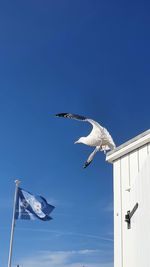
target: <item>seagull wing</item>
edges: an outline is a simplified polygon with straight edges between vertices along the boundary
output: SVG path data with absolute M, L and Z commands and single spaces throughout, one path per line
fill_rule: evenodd
M 112 149 L 116 147 L 114 142 L 111 136 L 107 130 L 107 129 L 102 126 L 97 122 L 93 120 L 80 115 L 68 113 L 59 113 L 54 116 L 58 117 L 62 117 L 72 119 L 88 122 L 93 126 L 93 128 L 89 135 L 92 136 L 96 135 L 95 136 L 99 137 L 100 141 L 102 138 L 107 143 L 111 150 Z
M 87 121 L 93 125 L 93 128 L 91 133 L 90 134 L 92 135 L 97 133 L 98 130 L 98 128 L 101 135 L 102 140 L 103 138 L 103 142 L 105 142 L 109 145 L 105 147 L 104 151 L 105 150 L 108 150 L 110 148 L 110 149 L 114 149 L 116 146 L 110 134 L 107 129 L 103 127 L 97 122 L 91 119 L 87 119 Z M 110 147 L 109 148 L 107 147 L 109 146 Z
M 86 121 L 90 123 L 93 127 L 92 130 L 89 135 L 90 136 L 92 137 L 95 136 L 100 140 L 102 139 L 103 133 L 103 129 L 104 129 L 100 124 L 95 121 L 91 119 L 86 119 Z
M 59 117 L 60 117 L 72 119 L 78 120 L 82 121 L 89 122 L 93 127 L 91 134 L 93 134 L 93 133 L 101 130 L 102 131 L 103 131 L 103 127 L 98 123 L 95 121 L 91 119 L 89 119 L 83 116 L 75 114 L 67 113 L 59 113 L 54 116 Z
M 106 138 L 108 146 L 109 146 L 111 150 L 115 148 L 116 146 L 111 135 L 110 134 L 105 127 L 103 130 L 104 131 L 104 135 L 105 137 L 103 138 Z
M 87 119 L 86 117 L 80 115 L 68 113 L 59 113 L 54 116 L 58 117 L 62 117 L 72 119 L 84 121 L 88 120 Z

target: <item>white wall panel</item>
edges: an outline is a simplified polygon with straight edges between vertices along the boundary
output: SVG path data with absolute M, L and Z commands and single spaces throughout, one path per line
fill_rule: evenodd
M 149 231 L 150 225 L 150 196 L 149 192 L 150 184 L 150 157 L 149 155 L 143 164 L 143 168 L 141 170 L 131 191 L 131 204 L 133 207 L 137 201 L 139 205 L 139 206 L 137 210 L 133 216 L 131 220 L 131 227 L 130 232 L 132 248 L 133 253 L 132 254 L 133 262 L 132 266 L 135 267 L 149 267 L 150 265 L 150 229 Z
M 127 264 L 127 259 L 130 258 L 131 260 L 130 253 L 131 255 L 130 238 L 129 232 L 126 226 L 125 219 L 125 215 L 130 208 L 130 190 L 129 192 L 130 184 L 130 174 L 129 167 L 130 169 L 129 155 L 127 155 L 122 158 L 121 159 L 121 170 L 122 188 L 122 243 L 123 251 L 122 255 L 123 259 L 123 265 L 121 266 L 125 267 Z M 127 242 L 130 245 L 126 246 Z M 129 266 L 132 266 L 131 261 Z M 129 264 L 129 261 L 128 262 Z
M 114 175 L 114 215 L 114 266 L 121 267 L 122 267 L 122 249 L 123 251 L 122 242 L 122 201 L 121 186 L 122 188 L 121 181 L 121 177 L 120 160 L 116 160 L 118 161 L 114 163 L 113 173 Z
M 107 160 L 113 163 L 114 187 L 114 267 L 150 267 L 150 129 L 137 137 L 129 141 L 115 150 L 114 153 L 108 154 Z M 131 211 L 137 202 L 139 207 L 131 219 L 131 229 L 128 229 L 125 220 L 125 216 L 129 210 Z
M 148 154 L 148 144 L 140 148 L 139 149 L 138 155 L 139 159 L 139 172 L 142 168 L 143 164 L 145 161 Z
M 129 166 L 130 178 L 130 182 L 131 188 L 133 184 L 134 184 L 136 176 L 137 176 L 139 169 L 139 160 L 138 155 L 138 151 L 136 148 L 136 150 L 130 153 L 129 156 Z

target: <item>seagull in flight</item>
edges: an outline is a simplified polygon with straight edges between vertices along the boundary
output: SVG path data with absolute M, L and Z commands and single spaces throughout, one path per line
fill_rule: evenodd
M 97 122 L 93 120 L 80 115 L 68 113 L 59 113 L 54 116 L 59 117 L 60 117 L 78 120 L 86 122 L 88 122 L 93 126 L 92 130 L 89 135 L 85 137 L 80 137 L 76 142 L 75 140 L 75 144 L 79 144 L 80 143 L 93 147 L 95 147 L 94 151 L 90 154 L 83 167 L 86 168 L 92 161 L 95 155 L 98 151 L 104 151 L 105 154 L 106 152 L 106 150 L 113 150 L 116 146 L 111 136 L 107 130 L 107 129 L 102 126 Z

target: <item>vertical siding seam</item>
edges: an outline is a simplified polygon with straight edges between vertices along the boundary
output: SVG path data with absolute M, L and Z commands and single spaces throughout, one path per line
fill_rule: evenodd
M 138 174 L 140 171 L 140 166 L 139 153 L 139 147 L 137 150 L 137 160 L 138 170 Z
M 121 260 L 122 266 L 120 267 L 123 267 L 124 263 L 123 265 L 123 220 L 122 215 L 123 217 L 122 204 L 122 177 L 121 162 L 121 157 L 120 160 L 120 200 L 121 204 L 120 202 L 120 207 L 121 215 L 120 213 L 121 223 Z
M 115 171 L 114 170 L 115 166 L 115 162 L 113 162 L 113 206 L 114 210 L 113 215 L 114 216 L 113 219 L 113 230 L 115 234 L 115 222 L 116 224 L 115 220 L 116 206 L 114 205 L 116 205 L 114 196 L 115 194 L 115 178 L 116 180 L 115 175 Z M 113 248 L 113 252 L 114 264 L 115 266 L 115 259 L 116 255 L 115 254 L 115 248 L 116 244 L 114 243 L 116 243 L 115 238 L 116 238 L 114 234 Z
M 147 143 L 147 152 L 148 156 L 150 152 L 149 149 L 150 143 Z
M 129 189 L 131 186 L 131 178 L 130 165 L 130 152 L 128 155 L 128 165 L 129 179 Z

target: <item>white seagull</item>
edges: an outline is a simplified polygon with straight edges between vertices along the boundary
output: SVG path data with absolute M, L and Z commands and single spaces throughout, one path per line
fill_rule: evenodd
M 111 136 L 107 130 L 107 129 L 101 126 L 100 124 L 93 120 L 76 114 L 64 113 L 60 113 L 55 115 L 57 117 L 61 117 L 79 120 L 82 121 L 89 122 L 93 126 L 92 130 L 88 136 L 84 137 L 80 137 L 75 143 L 76 144 L 80 143 L 93 147 L 95 147 L 94 151 L 90 154 L 86 162 L 85 162 L 83 167 L 86 168 L 92 161 L 95 155 L 98 151 L 104 151 L 105 154 L 106 152 L 106 150 L 113 150 L 116 146 Z

